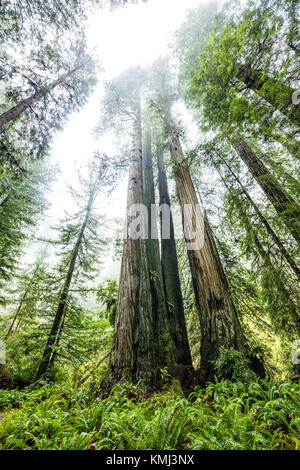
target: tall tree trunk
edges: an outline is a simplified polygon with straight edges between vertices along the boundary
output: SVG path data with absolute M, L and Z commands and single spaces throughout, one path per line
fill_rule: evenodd
M 86 211 L 85 217 L 76 241 L 65 280 L 60 296 L 58 305 L 52 326 L 44 351 L 36 376 L 36 380 L 42 377 L 47 372 L 51 362 L 51 358 L 54 353 L 54 347 L 56 343 L 58 334 L 62 334 L 61 324 L 63 319 L 68 298 L 69 291 L 78 255 L 80 247 L 82 243 L 85 229 L 89 219 L 93 195 L 91 195 Z
M 133 218 L 129 213 L 132 206 L 136 204 L 143 204 L 143 177 L 142 154 L 141 119 L 140 102 L 137 106 L 136 116 L 134 127 L 127 197 L 127 210 L 120 278 L 112 349 L 110 365 L 114 380 L 119 380 L 123 377 L 129 377 L 135 381 L 142 380 L 148 385 L 155 385 L 157 377 L 157 333 L 154 329 L 154 321 L 152 309 L 152 302 L 145 240 L 141 238 L 134 239 L 130 237 L 129 228 Z
M 172 364 L 177 363 L 177 350 L 173 341 L 173 335 L 171 335 L 172 327 L 169 321 L 168 312 L 164 290 L 163 279 L 160 256 L 156 217 L 152 215 L 152 205 L 155 209 L 155 195 L 153 173 L 152 151 L 151 140 L 151 130 L 149 121 L 147 121 L 144 140 L 143 160 L 143 191 L 144 203 L 148 213 L 148 238 L 146 241 L 146 246 L 151 293 L 154 327 L 157 334 L 158 347 L 157 356 L 158 364 Z
M 67 78 L 71 76 L 82 67 L 82 64 L 73 68 L 73 69 L 59 77 L 59 78 L 44 88 L 38 89 L 29 97 L 23 100 L 13 107 L 0 115 L 0 130 L 4 126 L 11 122 L 15 120 L 24 112 L 29 108 L 36 102 L 40 100 L 42 97 L 46 95 L 57 86 L 63 83 Z
M 289 118 L 295 125 L 300 126 L 300 107 L 298 104 L 294 104 L 292 100 L 292 96 L 295 90 L 276 79 L 268 76 L 264 77 L 263 74 L 258 71 L 251 68 L 251 66 L 247 65 L 238 64 L 238 77 L 252 90 L 272 105 L 278 110 Z
M 225 165 L 228 170 L 240 187 L 242 192 L 245 196 L 254 210 L 260 220 L 266 229 L 266 230 L 277 246 L 279 250 L 299 280 L 300 278 L 300 270 L 297 264 L 293 258 L 286 249 L 282 241 L 276 234 L 266 219 L 257 205 L 253 200 L 239 178 L 232 169 L 225 159 L 219 155 L 219 157 Z M 225 183 L 224 179 L 222 178 L 224 183 Z M 218 170 L 216 166 L 217 172 Z
M 300 210 L 297 204 L 291 196 L 285 193 L 276 179 L 265 166 L 263 162 L 258 158 L 249 145 L 235 134 L 231 134 L 229 140 L 240 157 L 246 165 L 250 172 L 266 195 L 269 200 L 272 204 L 280 217 L 285 224 L 296 241 L 300 244 L 300 229 L 299 225 L 300 217 Z
M 178 268 L 178 264 L 172 214 L 171 209 L 168 185 L 163 156 L 159 144 L 156 149 L 158 170 L 159 194 L 159 206 L 166 205 L 170 208 L 170 237 L 164 238 L 163 234 L 163 224 L 162 219 L 164 213 L 160 212 L 161 226 L 161 259 L 165 294 L 168 304 L 168 308 L 172 334 L 173 339 L 177 353 L 176 360 L 177 364 L 192 365 L 191 353 L 188 340 L 181 287 Z
M 201 345 L 200 352 L 201 360 L 200 379 L 201 383 L 212 380 L 217 373 L 213 362 L 219 357 L 221 346 L 232 347 L 249 357 L 249 350 L 238 319 L 230 293 L 228 284 L 206 216 L 205 215 L 204 226 L 204 243 L 202 249 L 188 249 L 188 254 L 201 331 Z M 184 156 L 178 134 L 174 131 L 170 132 L 169 138 L 172 161 L 179 201 L 183 212 L 186 203 L 195 209 L 199 203 L 189 170 L 184 161 Z M 251 358 L 254 370 L 260 375 L 264 374 L 263 366 L 257 358 Z M 166 116 L 166 124 L 169 129 L 175 129 L 170 117 Z

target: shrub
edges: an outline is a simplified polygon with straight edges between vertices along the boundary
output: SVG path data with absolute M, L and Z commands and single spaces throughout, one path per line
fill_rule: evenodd
M 255 379 L 255 373 L 250 369 L 251 364 L 250 360 L 243 356 L 240 352 L 233 348 L 226 348 L 225 346 L 221 346 L 220 350 L 220 354 L 218 358 L 214 363 L 219 378 L 230 379 L 234 381 L 245 381 L 247 382 Z

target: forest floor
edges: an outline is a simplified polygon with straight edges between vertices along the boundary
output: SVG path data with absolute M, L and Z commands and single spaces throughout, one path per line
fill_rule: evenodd
M 187 449 L 232 450 L 253 449 L 300 450 L 300 384 L 286 381 L 281 383 L 266 379 L 246 383 L 223 380 L 214 384 L 208 384 L 205 389 L 197 388 L 186 398 L 174 384 L 166 385 L 166 389 L 146 399 L 138 387 L 128 383 L 116 385 L 106 396 L 94 382 L 80 387 L 63 384 L 46 384 L 38 388 L 26 388 L 22 390 L 0 390 L 0 449 L 67 450 L 145 450 L 176 450 Z

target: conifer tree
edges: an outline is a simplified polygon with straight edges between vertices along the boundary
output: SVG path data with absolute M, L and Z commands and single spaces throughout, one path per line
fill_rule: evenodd
M 149 116 L 145 116 L 145 129 L 143 153 L 143 196 L 144 202 L 148 215 L 148 237 L 146 240 L 146 248 L 148 264 L 148 268 L 150 273 L 150 282 L 151 294 L 153 305 L 153 312 L 155 312 L 154 323 L 155 331 L 159 331 L 162 338 L 161 342 L 166 344 L 170 343 L 170 331 L 172 339 L 173 356 L 176 363 L 186 363 L 181 360 L 184 355 L 184 351 L 180 351 L 176 342 L 176 337 L 173 332 L 174 328 L 175 319 L 168 315 L 169 310 L 164 289 L 164 281 L 160 255 L 156 217 L 155 208 L 156 208 L 155 199 L 153 168 L 152 143 L 151 126 Z M 158 364 L 164 364 L 165 358 L 165 347 L 159 347 L 157 358 Z M 183 329 L 182 334 L 185 334 Z
M 229 181 L 237 183 L 241 193 L 245 196 L 257 216 L 269 235 L 272 239 L 287 262 L 295 274 L 299 278 L 300 273 L 296 261 L 286 248 L 284 243 L 276 233 L 256 202 L 253 199 L 247 189 L 233 169 L 231 164 L 221 155 L 222 149 L 218 148 L 216 141 L 211 143 L 210 143 L 203 146 L 203 151 L 220 174 L 220 167 L 224 166 L 229 174 Z M 224 144 L 223 146 L 223 152 L 224 150 Z
M 156 148 L 158 175 L 159 197 L 159 204 L 161 208 L 164 204 L 169 208 L 170 214 L 170 233 L 165 237 L 163 233 L 163 212 L 160 213 L 161 245 L 161 260 L 164 284 L 166 300 L 169 313 L 171 329 L 172 334 L 177 356 L 177 363 L 182 364 L 191 365 L 192 362 L 187 333 L 184 309 L 178 265 L 176 245 L 174 231 L 173 218 L 170 204 L 170 200 L 168 184 L 163 154 L 163 149 L 161 143 L 157 143 Z
M 293 199 L 292 197 L 285 192 L 274 176 L 266 167 L 253 151 L 249 145 L 242 139 L 235 135 L 231 135 L 229 139 L 237 153 L 246 165 L 252 175 L 256 180 L 274 207 L 278 214 L 289 229 L 295 240 L 299 243 L 300 239 L 299 225 L 300 215 L 300 210 L 297 203 Z
M 132 127 L 131 160 L 129 170 L 125 227 L 122 258 L 111 361 L 111 370 L 114 379 L 129 377 L 135 381 L 141 379 L 148 385 L 155 385 L 157 378 L 158 368 L 174 364 L 174 350 L 169 329 L 168 319 L 165 315 L 165 304 L 155 305 L 163 300 L 161 288 L 151 291 L 151 282 L 153 287 L 155 273 L 151 273 L 148 255 L 152 251 L 148 243 L 145 225 L 147 226 L 148 216 L 143 212 L 144 204 L 144 195 L 141 112 L 141 90 L 145 80 L 145 73 L 139 69 L 130 69 L 109 85 L 104 104 L 104 117 L 101 127 L 124 126 L 128 120 Z M 135 225 L 135 220 L 140 214 L 140 220 L 135 234 L 131 234 L 131 227 Z M 153 259 L 157 257 L 157 251 Z
M 44 256 L 37 258 L 35 265 L 29 267 L 25 272 L 21 272 L 18 276 L 18 284 L 11 294 L 15 295 L 15 292 L 20 292 L 20 296 L 16 307 L 10 320 L 10 323 L 6 335 L 6 339 L 14 332 L 19 330 L 24 320 L 28 322 L 28 316 L 31 321 L 36 311 L 36 306 L 42 295 L 42 291 L 45 286 L 45 277 L 47 277 Z
M 0 182 L 2 189 L 2 199 L 0 203 L 0 285 L 2 288 L 4 283 L 10 280 L 16 271 L 26 239 L 32 235 L 32 229 L 40 219 L 46 207 L 45 194 L 51 177 L 51 173 L 45 163 L 36 163 L 27 168 L 25 175 L 16 169 L 12 178 L 10 166 L 6 172 L 7 164 L 3 166 L 4 171 Z
M 94 267 L 96 262 L 99 257 L 99 251 L 105 242 L 99 236 L 97 232 L 99 221 L 99 217 L 94 212 L 96 199 L 99 194 L 101 189 L 112 184 L 112 179 L 111 168 L 107 160 L 107 156 L 96 153 L 93 158 L 88 167 L 88 173 L 86 177 L 80 176 L 81 191 L 71 190 L 79 209 L 72 217 L 67 217 L 60 228 L 60 236 L 58 242 L 62 247 L 60 254 L 61 260 L 58 267 L 58 271 L 60 274 L 60 287 L 53 321 L 39 366 L 36 376 L 37 380 L 49 372 L 49 366 L 53 364 L 54 360 L 64 327 L 70 299 L 70 290 L 72 285 L 76 284 L 79 289 L 80 283 L 84 282 L 93 277 Z

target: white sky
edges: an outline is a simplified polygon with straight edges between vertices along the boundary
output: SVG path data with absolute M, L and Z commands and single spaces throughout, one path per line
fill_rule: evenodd
M 112 154 L 117 154 L 116 137 L 112 135 L 108 135 L 96 142 L 93 137 L 92 132 L 98 122 L 101 111 L 100 106 L 100 100 L 104 90 L 103 84 L 105 80 L 110 79 L 133 65 L 149 65 L 158 57 L 168 53 L 168 47 L 176 30 L 184 20 L 188 9 L 196 7 L 203 2 L 199 0 L 148 0 L 149 3 L 131 4 L 113 11 L 105 10 L 100 10 L 89 19 L 86 32 L 89 48 L 94 51 L 104 70 L 99 77 L 99 82 L 95 91 L 84 108 L 77 113 L 71 115 L 63 131 L 55 136 L 52 147 L 51 158 L 52 163 L 58 163 L 63 176 L 58 178 L 52 186 L 52 192 L 48 195 L 51 206 L 44 221 L 41 225 L 41 234 L 47 234 L 51 224 L 64 215 L 64 210 L 70 210 L 72 206 L 64 180 L 72 184 L 76 175 L 75 167 L 84 164 L 89 157 L 96 149 Z M 125 177 L 115 192 L 105 204 L 109 217 L 124 217 L 125 211 L 127 182 Z M 101 279 L 118 276 L 119 265 L 108 257 L 101 271 Z M 185 118 L 191 123 L 189 116 L 185 114 Z

